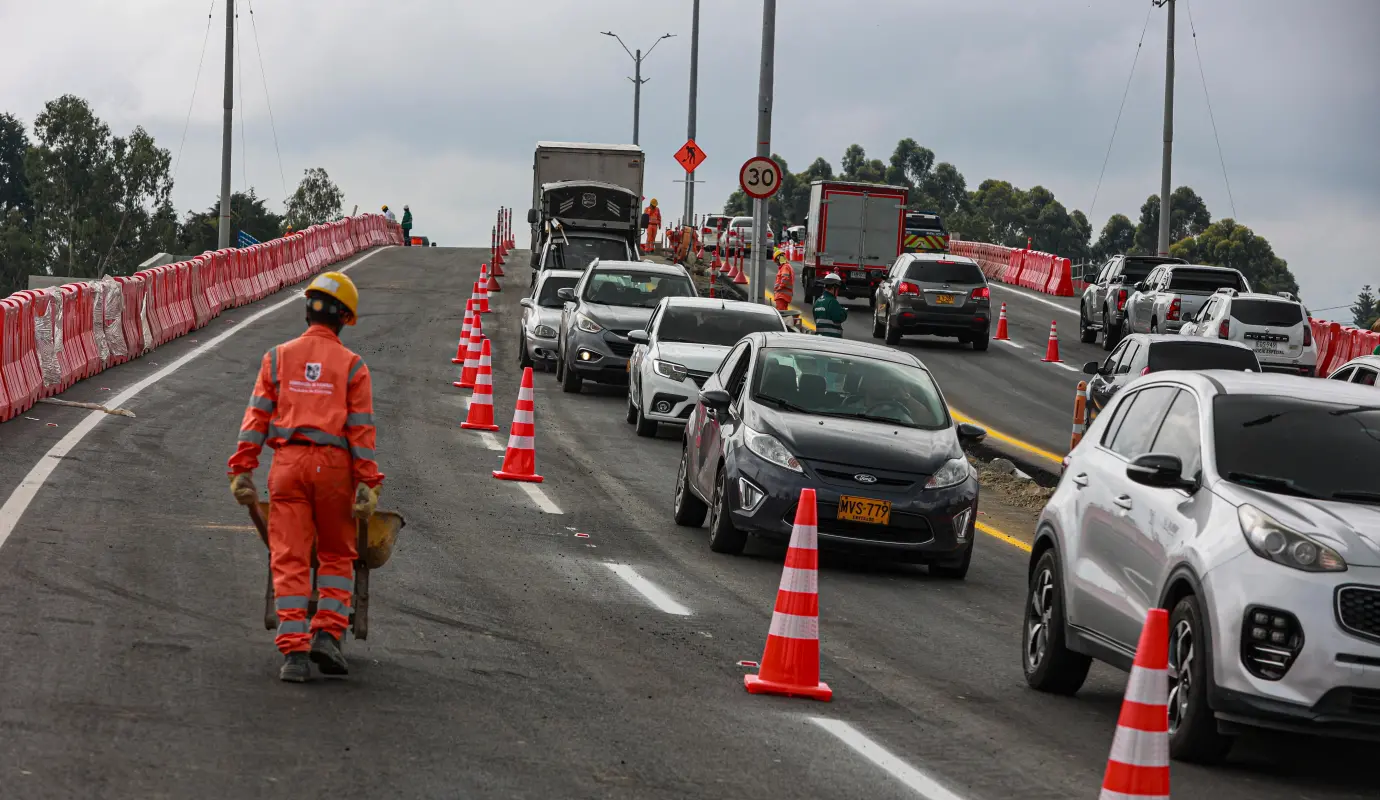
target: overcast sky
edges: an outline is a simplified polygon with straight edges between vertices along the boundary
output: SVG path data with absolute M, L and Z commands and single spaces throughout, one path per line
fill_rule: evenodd
M 644 63 L 641 143 L 648 153 L 647 192 L 675 217 L 683 206 L 683 172 L 671 157 L 686 139 L 691 0 L 391 0 L 256 0 L 239 0 L 243 79 L 236 91 L 234 188 L 250 185 L 279 207 L 306 167 L 324 166 L 345 192 L 346 208 L 412 205 L 418 231 L 448 246 L 485 244 L 496 206 L 513 206 L 520 221 L 529 203 L 533 142 L 542 139 L 625 143 L 631 139 L 632 59 L 600 31 L 613 29 L 634 49 L 673 32 Z M 958 167 L 972 189 L 989 176 L 1049 188 L 1068 207 L 1088 211 L 1150 0 L 847 0 L 788 0 L 779 4 L 773 146 L 798 171 L 821 154 L 836 165 L 850 142 L 885 160 L 899 138 L 912 137 Z M 1216 218 L 1232 215 L 1187 18 L 1191 9 L 1239 220 L 1268 238 L 1293 271 L 1313 308 L 1349 303 L 1362 283 L 1380 283 L 1376 236 L 1380 206 L 1380 0 L 1179 0 L 1174 184 L 1197 188 Z M 117 134 L 142 124 L 180 161 L 173 198 L 180 212 L 212 205 L 218 190 L 225 0 L 218 0 L 193 105 L 193 86 L 208 22 L 209 0 L 0 0 L 0 108 L 31 122 L 45 102 L 67 92 L 85 97 Z M 720 209 L 755 141 L 761 6 L 756 0 L 702 0 L 699 142 L 710 158 L 698 174 L 697 210 Z M 1153 12 L 1096 207 L 1088 215 L 1098 230 L 1115 211 L 1135 218 L 1146 195 L 1158 192 L 1166 14 Z M 285 179 L 280 173 L 263 85 L 266 77 Z

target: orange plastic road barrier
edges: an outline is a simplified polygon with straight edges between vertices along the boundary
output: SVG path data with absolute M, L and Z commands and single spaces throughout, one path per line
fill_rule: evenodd
M 1080 381 L 1076 388 L 1075 404 L 1074 409 L 1070 450 L 1075 449 L 1080 442 L 1087 428 L 1086 409 L 1086 403 L 1087 381 Z
M 470 334 L 470 340 L 465 363 L 462 370 L 460 380 L 453 383 L 456 388 L 474 388 L 478 374 L 479 362 L 482 355 L 482 343 L 484 339 L 482 332 L 482 322 L 479 313 L 474 313 Z
M 1100 795 L 1101 800 L 1128 800 L 1132 798 L 1152 798 L 1156 800 L 1168 800 L 1170 796 L 1170 774 L 1168 732 L 1168 614 L 1163 608 L 1150 609 L 1141 633 L 1109 757 Z
M 456 355 L 452 358 L 451 363 L 463 365 L 469 346 L 469 336 L 472 325 L 474 312 L 474 299 L 466 300 L 466 307 L 462 329 L 457 346 Z
M 758 674 L 744 676 L 744 685 L 749 693 L 791 696 L 827 701 L 832 698 L 832 689 L 820 680 L 820 664 L 818 618 L 818 587 L 817 513 L 815 489 L 805 488 L 801 492 L 768 637 Z
M 1008 329 L 1008 325 L 1006 305 L 1004 301 L 1001 306 L 996 334 L 993 338 L 996 340 L 1009 340 Z
M 496 431 L 500 429 L 494 422 L 492 380 L 492 363 L 489 339 L 483 338 L 481 353 L 473 394 L 471 398 L 466 421 L 461 424 L 462 429 L 489 431 Z
M 525 367 L 511 426 L 509 439 L 502 468 L 492 473 L 497 479 L 540 483 L 544 477 L 535 473 L 533 372 L 531 367 Z
M 1059 352 L 1059 345 L 1057 333 L 1057 323 L 1052 321 L 1047 347 L 1047 351 L 1045 356 L 1041 361 L 1051 363 L 1062 363 Z

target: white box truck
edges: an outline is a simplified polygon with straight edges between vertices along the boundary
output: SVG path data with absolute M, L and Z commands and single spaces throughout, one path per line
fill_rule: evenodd
M 531 209 L 537 210 L 536 216 L 540 219 L 542 185 L 570 181 L 593 181 L 621 187 L 633 192 L 638 199 L 642 198 L 645 161 L 644 151 L 638 145 L 552 142 L 537 142 L 534 159 Z M 531 226 L 531 249 L 535 254 L 541 240 L 541 226 L 539 222 Z
M 816 181 L 811 184 L 810 202 L 808 210 L 805 260 L 801 268 L 801 280 L 805 303 L 812 303 L 817 294 L 817 281 L 834 271 L 845 281 L 839 297 L 873 299 L 875 290 L 902 252 L 908 191 L 906 187 L 842 181 Z

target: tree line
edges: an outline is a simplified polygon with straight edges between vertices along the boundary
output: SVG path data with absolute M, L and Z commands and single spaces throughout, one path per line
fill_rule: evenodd
M 173 186 L 172 157 L 141 125 L 123 137 L 115 135 L 83 98 L 65 95 L 47 103 L 34 120 L 32 134 L 16 115 L 0 112 L 0 297 L 27 286 L 29 274 L 89 279 L 134 273 L 140 263 L 161 252 L 194 256 L 217 246 L 220 205 L 218 197 L 207 210 L 190 210 L 180 219 L 170 200 Z M 232 246 L 241 230 L 262 242 L 281 236 L 289 226 L 294 230 L 340 218 L 343 194 L 323 169 L 308 169 L 294 194 L 284 202 L 284 215 L 273 212 L 252 188 L 231 195 Z
M 1070 211 L 1043 185 L 1022 189 L 1005 180 L 987 179 L 970 192 L 964 177 L 951 162 L 937 162 L 934 152 L 910 138 L 900 140 L 888 160 L 869 159 L 862 145 L 852 144 L 844 152 L 837 175 L 830 161 L 818 157 L 801 173 L 792 173 L 781 155 L 772 154 L 782 170 L 781 188 L 767 206 L 772 228 L 805 223 L 811 181 L 836 179 L 904 186 L 910 190 L 909 208 L 940 213 L 950 231 L 964 239 L 1046 251 L 1070 258 L 1075 263 L 1100 263 L 1114 254 L 1156 254 L 1161 201 L 1156 193 L 1146 200 L 1135 223 L 1126 214 L 1112 214 L 1094 240 L 1092 225 L 1082 210 Z M 1231 218 L 1213 219 L 1204 201 L 1191 187 L 1181 186 L 1171 194 L 1171 254 L 1193 262 L 1237 268 L 1260 292 L 1298 291 L 1297 283 L 1285 260 L 1277 256 L 1266 239 Z M 751 200 L 740 189 L 728 197 L 724 214 L 751 215 Z

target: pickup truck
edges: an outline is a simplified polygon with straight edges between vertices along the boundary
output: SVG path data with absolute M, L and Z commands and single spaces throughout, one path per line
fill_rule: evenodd
M 1243 275 L 1235 269 L 1215 266 L 1175 264 L 1166 264 L 1154 268 L 1145 279 L 1135 285 L 1126 302 L 1124 332 L 1129 333 L 1177 333 L 1186 321 L 1196 316 L 1200 308 L 1220 289 L 1233 289 L 1239 292 L 1251 292 L 1249 284 Z
M 1188 263 L 1181 258 L 1152 256 L 1116 255 L 1106 261 L 1083 293 L 1080 302 L 1079 334 L 1081 343 L 1094 343 L 1100 330 L 1103 335 L 1103 350 L 1111 351 L 1125 334 L 1122 327 L 1125 305 L 1135 285 L 1147 277 L 1154 268 L 1164 264 L 1183 264 Z

